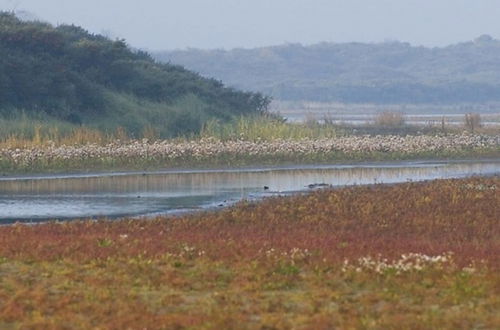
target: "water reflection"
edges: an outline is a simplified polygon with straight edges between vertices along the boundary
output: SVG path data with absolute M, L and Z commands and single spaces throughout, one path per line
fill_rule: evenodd
M 0 222 L 5 223 L 15 220 L 39 220 L 53 218 L 71 218 L 105 216 L 143 215 L 176 212 L 229 204 L 244 198 L 258 198 L 278 193 L 287 193 L 308 190 L 308 184 L 323 183 L 335 186 L 344 185 L 403 182 L 409 180 L 425 180 L 439 178 L 461 177 L 476 174 L 500 174 L 500 161 L 491 161 L 478 163 L 404 163 L 388 165 L 318 166 L 314 167 L 219 171 L 181 172 L 174 172 L 73 177 L 64 177 L 17 179 L 13 178 L 0 180 Z M 264 191 L 264 186 L 270 188 Z

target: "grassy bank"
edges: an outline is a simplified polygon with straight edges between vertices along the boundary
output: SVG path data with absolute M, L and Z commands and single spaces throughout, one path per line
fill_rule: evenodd
M 97 143 L 77 145 L 44 145 L 26 148 L 0 148 L 0 173 L 6 174 L 19 173 L 41 173 L 79 171 L 136 170 L 177 168 L 216 167 L 236 167 L 240 166 L 354 162 L 428 159 L 498 158 L 500 154 L 500 141 L 498 137 L 477 135 L 415 136 L 351 136 L 317 139 L 278 139 L 266 141 L 204 139 L 184 140 L 171 140 L 150 142 L 146 140 L 119 140 L 101 145 Z
M 327 123 L 290 124 L 274 118 L 258 117 L 247 117 L 228 123 L 209 121 L 204 127 L 200 134 L 186 136 L 182 138 L 161 140 L 153 127 L 144 127 L 139 139 L 121 127 L 113 131 L 93 129 L 85 126 L 79 127 L 64 126 L 60 123 L 27 118 L 10 123 L 0 120 L 0 174 L 71 172 L 122 170 L 140 170 L 178 168 L 236 167 L 241 166 L 353 162 L 434 159 L 500 158 L 500 134 L 472 134 L 468 132 L 423 133 L 415 131 L 405 132 L 403 127 L 384 128 L 385 134 L 356 134 L 348 129 Z
M 160 218 L 150 221 L 129 220 L 0 227 L 0 328 L 100 328 L 104 329 L 145 328 L 292 328 L 306 329 L 351 328 L 417 329 L 498 328 L 500 319 L 496 312 L 500 306 L 499 278 L 500 228 L 498 223 L 500 178 L 494 177 L 401 184 L 390 186 L 355 187 L 284 198 L 273 198 L 257 204 L 242 203 L 226 210 L 178 218 Z

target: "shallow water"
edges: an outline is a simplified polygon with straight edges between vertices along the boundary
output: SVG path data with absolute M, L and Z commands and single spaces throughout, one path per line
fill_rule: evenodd
M 141 173 L 125 173 L 74 175 L 9 178 L 0 179 L 0 223 L 6 224 L 16 221 L 41 221 L 49 219 L 71 219 L 89 217 L 149 216 L 159 214 L 186 212 L 202 209 L 227 206 L 242 199 L 259 199 L 263 197 L 311 190 L 316 188 L 315 184 L 325 184 L 335 186 L 381 183 L 391 183 L 471 176 L 500 174 L 500 160 L 477 162 L 407 162 L 384 164 L 313 166 L 228 170 L 182 171 L 172 171 Z
M 289 112 L 279 112 L 287 121 L 295 123 L 302 123 L 312 119 L 319 121 L 320 123 L 324 122 L 324 117 L 334 124 L 359 126 L 374 123 L 376 116 L 375 114 L 331 114 L 327 112 L 317 111 L 319 112 L 297 112 L 293 111 Z M 443 118 L 446 126 L 464 126 L 464 114 L 456 114 L 440 113 L 438 114 L 406 115 L 405 118 L 405 123 L 418 126 L 430 126 L 441 127 Z M 500 127 L 500 114 L 481 114 L 481 125 L 495 128 Z

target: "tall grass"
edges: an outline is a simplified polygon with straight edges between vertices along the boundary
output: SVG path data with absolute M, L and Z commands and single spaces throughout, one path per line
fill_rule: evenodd
M 204 124 L 212 117 L 217 115 L 207 102 L 194 95 L 190 94 L 184 96 L 171 103 L 146 101 L 129 94 L 105 92 L 107 107 L 102 112 L 83 115 L 80 119 L 81 124 L 74 124 L 68 121 L 56 119 L 42 111 L 24 111 L 20 109 L 12 108 L 6 109 L 0 108 L 0 144 L 4 144 L 9 141 L 8 146 L 18 145 L 23 146 L 46 144 L 51 141 L 55 143 L 99 143 L 107 139 L 118 138 L 123 139 L 123 135 L 136 139 L 146 138 L 151 139 L 166 139 L 182 137 L 196 138 Z
M 263 117 L 242 117 L 237 120 L 229 123 L 224 123 L 214 120 L 208 121 L 204 126 L 201 133 L 201 137 L 214 137 L 223 140 L 230 140 L 241 139 L 253 141 L 262 140 L 269 141 L 279 139 L 297 139 L 312 138 L 329 138 L 338 136 L 343 133 L 339 128 L 332 125 L 315 123 L 299 124 L 288 123 L 280 119 Z
M 289 123 L 279 118 L 268 116 L 241 117 L 226 122 L 209 118 L 207 113 L 198 111 L 205 106 L 198 99 L 190 97 L 182 99 L 180 104 L 169 105 L 171 113 L 171 121 L 164 114 L 165 108 L 156 104 L 154 106 L 146 105 L 142 113 L 133 105 L 133 101 L 124 96 L 122 112 L 114 118 L 103 117 L 99 123 L 77 125 L 54 119 L 45 115 L 28 116 L 21 112 L 19 115 L 3 116 L 0 112 L 0 148 L 25 148 L 52 145 L 83 145 L 91 143 L 102 145 L 118 140 L 123 141 L 146 139 L 151 142 L 166 139 L 181 141 L 213 138 L 223 141 L 245 140 L 255 142 L 262 141 L 320 139 L 351 135 L 409 135 L 420 134 L 420 128 L 404 125 L 404 117 L 391 113 L 384 113 L 379 116 L 377 124 L 364 127 L 340 125 L 326 119 L 322 123 L 312 119 L 304 123 Z M 475 133 L 498 134 L 498 128 L 476 130 Z M 464 128 L 450 127 L 444 133 L 461 134 Z M 191 110 L 188 114 L 182 111 L 187 104 Z M 442 131 L 429 131 L 428 134 L 443 133 Z M 197 113 L 203 114 L 195 119 Z
M 479 113 L 467 113 L 464 118 L 464 122 L 465 128 L 473 132 L 479 128 L 481 127 L 481 117 Z
M 49 118 L 41 115 L 35 116 L 28 116 L 21 111 L 19 114 L 8 116 L 0 116 L 0 146 L 9 147 L 23 147 L 35 145 L 42 145 L 54 140 L 60 140 L 61 137 L 71 135 L 79 127 L 69 123 Z
M 85 119 L 81 125 L 57 119 L 42 112 L 25 112 L 19 109 L 0 109 L 0 147 L 19 148 L 53 144 L 60 145 L 64 144 L 68 145 L 93 143 L 102 144 L 117 140 L 140 139 L 145 138 L 152 140 L 181 137 L 195 138 L 199 133 L 204 122 L 208 121 L 207 105 L 195 96 L 188 95 L 171 104 L 142 101 L 133 96 L 115 93 L 109 93 L 107 97 L 114 106 L 113 108 Z
M 374 121 L 375 126 L 384 127 L 401 127 L 405 125 L 406 119 L 404 114 L 400 112 L 386 111 L 385 112 L 379 113 L 375 116 Z
M 102 114 L 100 118 L 94 118 L 85 124 L 91 127 L 107 133 L 113 132 L 119 127 L 123 127 L 127 132 L 128 136 L 135 138 L 142 138 L 146 136 L 150 138 L 160 138 L 164 139 L 182 136 L 191 136 L 199 132 L 202 126 L 209 118 L 207 113 L 208 105 L 195 95 L 187 95 L 172 103 L 146 101 L 129 94 L 108 93 L 107 98 L 112 106 L 107 113 Z
M 129 133 L 121 127 L 118 127 L 113 131 L 106 132 L 98 129 L 86 126 L 81 126 L 58 120 L 40 114 L 33 116 L 29 116 L 22 112 L 19 114 L 0 117 L 0 148 L 25 148 L 38 147 L 50 145 L 82 145 L 92 143 L 102 145 L 118 139 L 125 140 L 129 140 Z

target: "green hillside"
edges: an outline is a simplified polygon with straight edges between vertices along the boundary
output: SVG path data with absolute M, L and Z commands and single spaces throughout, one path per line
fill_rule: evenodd
M 383 104 L 414 103 L 439 103 L 494 102 L 500 101 L 500 42 L 488 36 L 481 36 L 475 40 L 440 48 L 415 47 L 407 43 L 397 42 L 389 42 L 376 44 L 348 43 L 343 44 L 325 43 L 308 46 L 296 44 L 251 49 L 217 50 L 205 50 L 191 49 L 156 53 L 155 57 L 160 60 L 182 65 L 201 74 L 218 78 L 235 87 L 267 93 L 280 100 L 302 100 L 355 103 L 376 103 Z
M 197 131 L 209 119 L 229 120 L 238 116 L 265 112 L 269 100 L 260 94 L 240 91 L 225 87 L 219 80 L 204 78 L 179 66 L 157 63 L 148 53 L 133 50 L 122 40 L 113 41 L 99 35 L 94 35 L 77 26 L 63 25 L 55 27 L 47 23 L 22 21 L 9 13 L 0 13 L 0 119 L 4 121 L 21 118 L 34 118 L 38 120 L 58 122 L 75 126 L 83 124 L 92 127 L 108 130 L 115 129 L 120 126 L 132 133 L 138 133 L 146 127 L 152 128 L 165 137 L 181 135 Z

